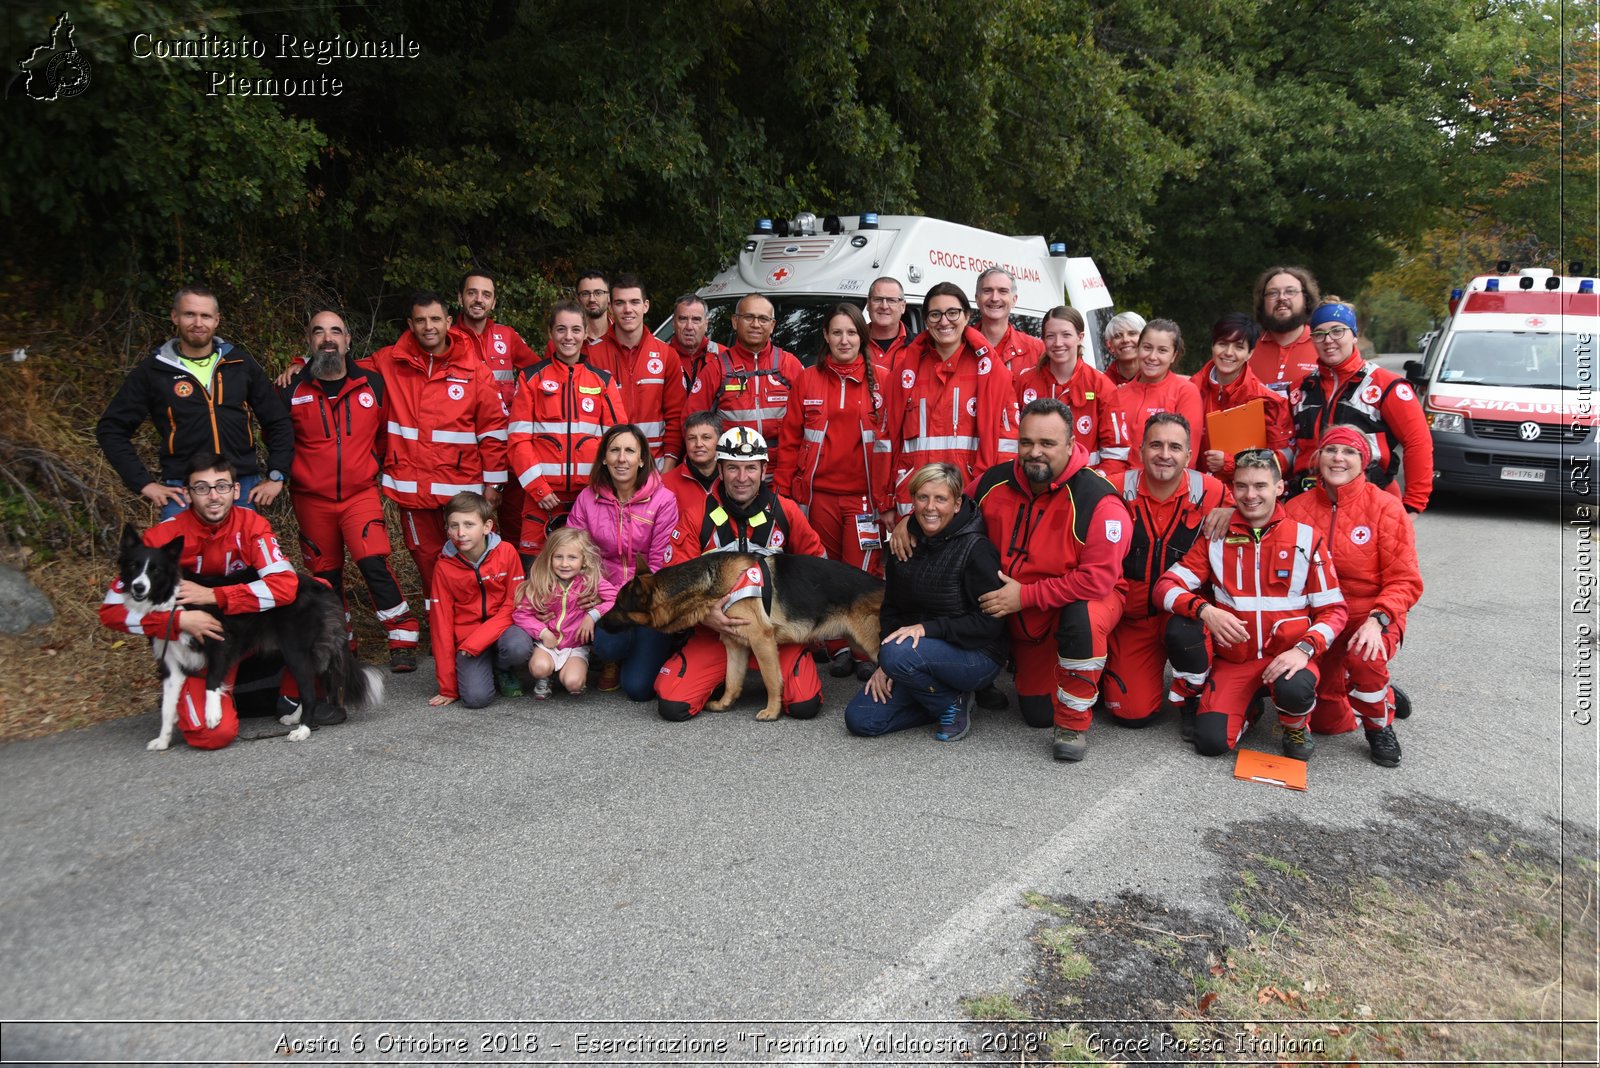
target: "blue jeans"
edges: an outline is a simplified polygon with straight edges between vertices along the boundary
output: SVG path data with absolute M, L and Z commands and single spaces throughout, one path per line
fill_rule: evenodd
M 645 627 L 635 627 L 615 632 L 596 627 L 592 643 L 592 653 L 596 662 L 614 661 L 620 663 L 620 681 L 623 692 L 632 700 L 638 702 L 655 700 L 655 679 L 669 655 L 672 642 L 668 634 Z
M 914 649 L 910 640 L 879 646 L 879 666 L 894 683 L 888 703 L 878 703 L 864 688 L 850 702 L 845 711 L 846 726 L 854 735 L 875 736 L 937 722 L 939 716 L 963 695 L 991 684 L 1003 666 L 982 652 L 966 649 L 939 639 L 923 637 Z
M 241 475 L 237 481 L 239 488 L 239 499 L 234 506 L 254 511 L 255 507 L 249 500 L 249 493 L 262 480 L 259 474 Z M 162 507 L 159 519 L 163 521 L 185 511 L 189 505 L 170 502 Z M 183 480 L 165 480 L 163 484 L 169 487 L 184 488 Z

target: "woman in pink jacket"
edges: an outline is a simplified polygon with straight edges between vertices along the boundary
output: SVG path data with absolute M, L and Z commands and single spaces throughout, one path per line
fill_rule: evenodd
M 620 590 L 636 573 L 657 571 L 671 561 L 671 534 L 678 521 L 677 499 L 657 475 L 645 436 L 637 425 L 625 424 L 608 428 L 597 449 L 599 462 L 590 474 L 590 482 L 573 504 L 567 525 L 585 531 L 599 548 L 606 579 Z M 642 626 L 615 633 L 597 629 L 592 649 L 603 665 L 598 685 L 601 690 L 621 689 L 634 701 L 655 700 L 655 678 L 670 651 L 670 636 Z

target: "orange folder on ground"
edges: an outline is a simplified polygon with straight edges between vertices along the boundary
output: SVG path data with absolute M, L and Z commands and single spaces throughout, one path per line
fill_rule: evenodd
M 1268 445 L 1264 401 L 1258 397 L 1240 406 L 1206 414 L 1206 448 L 1219 450 L 1229 457 L 1245 449 L 1264 448 Z
M 1302 791 L 1307 791 L 1307 762 L 1252 750 L 1239 749 L 1233 776 L 1237 779 L 1274 785 Z

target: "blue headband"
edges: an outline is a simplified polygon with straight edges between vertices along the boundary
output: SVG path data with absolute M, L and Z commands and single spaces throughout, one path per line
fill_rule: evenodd
M 1310 325 L 1313 328 L 1330 323 L 1339 323 L 1345 325 L 1353 332 L 1358 332 L 1358 328 L 1356 318 L 1352 308 L 1348 305 L 1335 303 L 1322 305 L 1316 308 L 1311 316 Z

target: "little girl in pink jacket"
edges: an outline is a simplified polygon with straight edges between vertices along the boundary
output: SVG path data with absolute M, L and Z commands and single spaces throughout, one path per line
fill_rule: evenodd
M 577 695 L 585 690 L 590 644 L 597 620 L 614 604 L 618 588 L 604 576 L 598 548 L 584 531 L 565 526 L 551 534 L 514 595 L 513 623 L 531 635 L 536 643 L 527 668 L 535 680 L 533 697 L 546 700 L 551 694 L 550 676 L 556 674 L 567 691 Z

